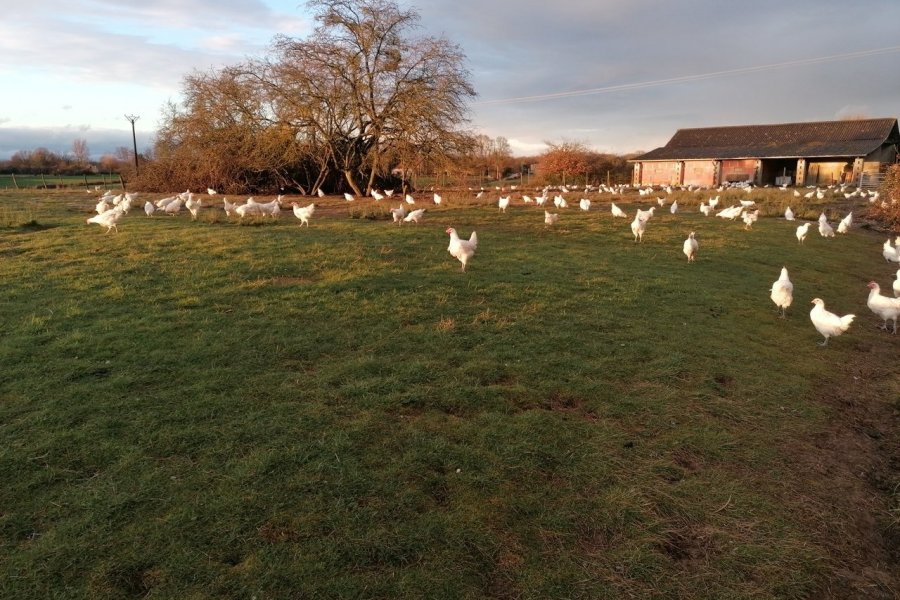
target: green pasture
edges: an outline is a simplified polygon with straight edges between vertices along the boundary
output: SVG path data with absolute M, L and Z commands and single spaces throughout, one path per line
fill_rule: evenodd
M 5 173 L 0 173 L 0 190 L 12 191 L 30 188 L 80 188 L 92 190 L 98 186 L 102 189 L 121 189 L 121 182 L 117 174 L 75 175 L 29 175 Z
M 572 193 L 556 227 L 544 227 L 542 209 L 522 205 L 519 193 L 504 216 L 493 203 L 447 192 L 419 226 L 392 226 L 384 205 L 324 198 L 307 229 L 285 208 L 279 221 L 227 219 L 217 203 L 191 222 L 189 215 L 146 217 L 138 204 L 113 233 L 87 223 L 96 195 L 28 190 L 0 193 L 0 598 L 453 598 L 886 598 L 899 582 L 888 544 L 897 537 L 896 472 L 877 470 L 885 444 L 897 438 L 898 338 L 880 330 L 865 303 L 870 278 L 888 290 L 897 267 L 881 259 L 883 236 L 857 226 L 847 236 L 824 240 L 813 230 L 803 246 L 794 237 L 795 225 L 777 217 L 788 203 L 805 219 L 828 207 L 834 223 L 848 207 L 799 203 L 781 191 L 761 194 L 764 216 L 753 228 L 697 214 L 701 194 L 679 196 L 680 214 L 657 211 L 639 245 L 633 242 L 628 222 L 608 213 L 611 198 L 631 213 L 656 199 L 591 195 L 595 207 L 582 213 Z M 807 315 L 816 296 L 832 311 L 858 314 L 849 332 L 822 348 Z M 480 245 L 465 274 L 447 251 L 449 225 L 465 237 L 477 229 Z M 767 293 L 785 265 L 795 285 L 794 304 L 783 321 Z M 688 265 L 680 246 L 691 230 L 701 245 L 696 263 Z M 856 428 L 864 408 L 869 430 Z

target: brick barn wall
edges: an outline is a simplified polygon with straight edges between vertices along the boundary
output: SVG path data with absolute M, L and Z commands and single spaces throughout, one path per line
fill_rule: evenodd
M 642 185 L 676 184 L 678 179 L 678 162 L 642 162 Z
M 714 176 L 715 178 L 715 167 L 713 161 L 705 160 L 701 161 L 684 161 L 684 172 L 683 185 L 707 186 L 711 186 L 715 185 Z
M 743 160 L 722 160 L 722 174 L 721 176 L 722 182 L 737 182 L 753 180 L 756 164 L 756 159 L 747 159 Z

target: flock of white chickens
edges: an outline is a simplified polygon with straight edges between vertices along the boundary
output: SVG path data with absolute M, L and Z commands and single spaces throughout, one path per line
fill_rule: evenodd
M 88 219 L 86 223 L 95 223 L 118 232 L 117 224 L 131 208 L 137 193 L 114 194 L 108 191 L 98 201 L 95 209 L 98 214 Z M 868 308 L 885 322 L 881 328 L 886 330 L 888 321 L 893 321 L 893 333 L 897 334 L 897 321 L 900 316 L 900 268 L 893 284 L 894 298 L 881 295 L 879 283 L 869 282 Z M 839 316 L 826 310 L 824 300 L 815 297 L 810 315 L 813 326 L 825 338 L 821 345 L 827 345 L 829 339 L 847 331 L 855 318 L 853 314 Z M 188 191 L 144 204 L 145 215 L 151 216 L 158 212 L 175 216 L 185 207 L 195 221 L 204 205 L 199 196 Z M 283 195 L 263 204 L 250 197 L 242 204 L 232 203 L 223 197 L 223 207 L 227 216 L 259 216 L 277 219 L 280 215 Z M 468 239 L 460 238 L 455 228 L 445 229 L 450 238 L 448 252 L 460 262 L 463 272 L 479 246 L 477 235 L 474 230 Z M 739 215 L 748 230 L 760 217 L 754 200 L 748 198 L 715 213 L 717 217 L 734 221 Z M 784 317 L 793 300 L 793 286 L 786 268 L 782 268 L 779 279 L 773 283 L 769 295 Z M 394 223 L 420 223 L 424 218 L 426 208 L 407 210 L 417 200 L 407 193 L 401 206 L 389 209 Z M 641 242 L 657 206 L 645 210 L 637 209 L 630 226 L 635 242 Z M 317 206 L 313 202 L 303 207 L 292 201 L 292 211 L 301 224 L 308 226 Z M 682 250 L 689 263 L 694 262 L 699 251 L 699 242 L 692 230 L 683 243 Z M 900 263 L 900 235 L 893 242 L 889 239 L 884 243 L 882 255 L 889 262 Z M 845 185 L 829 191 L 833 194 L 843 194 L 845 198 L 868 197 L 870 202 L 878 201 L 878 193 L 859 190 L 848 192 Z M 540 190 L 540 196 L 522 195 L 522 203 L 544 207 L 549 201 L 549 187 Z M 630 186 L 585 186 L 585 192 L 621 194 Z M 834 237 L 835 233 L 823 211 L 818 220 L 818 231 L 823 238 Z M 699 204 L 699 212 L 709 217 L 718 206 L 720 195 Z M 563 194 L 574 191 L 562 185 L 553 199 L 554 206 L 560 210 L 569 206 Z M 797 227 L 796 236 L 799 243 L 804 243 L 812 223 L 806 222 Z M 850 229 L 853 217 L 851 212 L 838 225 L 837 232 L 845 235 Z M 561 213 L 552 213 L 544 209 L 544 223 L 550 227 L 558 222 Z M 498 211 L 504 214 L 511 203 L 511 193 L 498 198 Z M 376 202 L 393 196 L 393 190 L 373 191 L 371 195 Z M 613 218 L 628 218 L 627 213 L 612 202 L 609 207 Z M 824 199 L 826 190 L 815 188 L 805 194 L 805 198 Z M 637 190 L 641 198 L 657 192 L 651 185 Z M 589 199 L 581 198 L 578 207 L 583 211 L 590 211 L 592 204 Z M 789 206 L 784 214 L 785 221 L 795 221 L 794 213 Z M 668 207 L 673 216 L 680 210 L 675 200 Z M 444 199 L 435 192 L 432 198 L 433 204 L 440 205 Z M 656 197 L 657 205 L 662 209 L 666 204 L 666 197 Z M 352 202 L 356 199 L 353 195 L 344 193 L 345 201 Z M 675 190 L 669 185 L 659 189 L 670 194 Z M 739 186 L 749 194 L 755 189 L 751 186 Z M 476 198 L 483 197 L 485 189 L 477 190 Z M 218 193 L 211 188 L 206 191 L 210 197 Z M 684 190 L 700 192 L 701 188 L 688 187 Z M 801 197 L 800 190 L 793 190 L 794 197 Z M 324 198 L 324 192 L 319 188 L 317 195 Z

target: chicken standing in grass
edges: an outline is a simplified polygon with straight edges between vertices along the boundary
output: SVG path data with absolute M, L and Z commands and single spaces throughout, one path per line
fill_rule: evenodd
M 642 237 L 646 227 L 647 220 L 640 217 L 640 211 L 638 211 L 638 214 L 632 222 L 631 227 L 632 232 L 635 238 L 634 242 L 642 242 Z
M 399 207 L 390 209 L 393 218 L 393 222 L 396 223 L 400 226 L 402 221 L 407 215 L 406 209 L 404 205 L 400 205 Z
M 825 340 L 818 345 L 824 346 L 827 345 L 829 338 L 838 336 L 846 332 L 856 315 L 851 314 L 839 316 L 826 310 L 823 300 L 816 298 L 811 301 L 815 305 L 810 313 L 810 318 L 814 326 L 819 333 L 824 336 Z
M 423 217 L 426 210 L 425 208 L 410 211 L 409 214 L 402 221 L 408 223 L 413 222 L 418 225 L 420 221 Z
M 315 204 L 311 203 L 305 207 L 301 207 L 295 202 L 291 204 L 293 213 L 301 222 L 301 226 L 305 225 L 309 228 L 309 221 L 315 210 Z
M 156 209 L 155 205 L 151 202 L 147 201 L 144 206 L 144 210 L 146 214 L 148 217 L 152 216 Z
M 611 211 L 614 218 L 627 218 L 627 214 L 614 203 L 611 203 Z
M 851 210 L 839 223 L 837 230 L 838 233 L 842 234 L 846 234 L 849 230 L 852 224 L 853 215 Z
M 808 222 L 797 227 L 796 234 L 799 243 L 803 243 L 809 231 L 810 223 Z
M 106 233 L 113 229 L 118 233 L 117 223 L 122 217 L 124 213 L 117 207 L 113 207 L 104 212 L 86 220 L 87 224 L 95 223 L 99 225 L 107 227 Z
M 509 195 L 504 197 L 503 196 L 499 197 L 498 202 L 498 211 L 505 213 L 507 207 L 509 206 L 511 197 Z
M 794 214 L 790 207 L 787 207 L 784 214 L 785 220 L 789 221 L 793 221 L 795 219 L 795 215 Z
M 559 215 L 558 213 L 551 213 L 545 210 L 545 225 L 553 225 L 558 221 Z
M 893 320 L 893 334 L 897 334 L 897 320 L 900 315 L 900 298 L 893 298 L 881 295 L 879 284 L 873 281 L 866 284 L 870 290 L 867 301 L 867 307 L 884 321 L 881 329 L 887 330 L 887 320 Z
M 683 253 L 687 256 L 688 262 L 694 262 L 696 254 L 699 248 L 699 244 L 695 238 L 695 232 L 692 231 L 684 242 L 683 245 Z
M 770 293 L 770 297 L 777 307 L 781 308 L 781 318 L 786 318 L 786 309 L 792 304 L 792 299 L 793 285 L 789 278 L 787 269 L 783 266 L 779 279 L 773 283 Z
M 891 262 L 900 263 L 900 249 L 893 244 L 892 245 L 891 241 L 889 237 L 883 245 L 883 256 L 885 260 Z
M 448 252 L 454 257 L 458 259 L 461 263 L 463 272 L 465 271 L 467 263 L 471 259 L 475 252 L 477 247 L 478 241 L 476 232 L 472 231 L 469 240 L 460 239 L 455 229 L 451 227 L 445 231 L 450 235 L 450 243 L 448 247 Z

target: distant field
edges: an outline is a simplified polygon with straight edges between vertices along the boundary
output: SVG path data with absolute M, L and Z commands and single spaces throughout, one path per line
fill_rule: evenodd
M 94 175 L 84 176 L 80 175 L 74 176 L 52 175 L 16 175 L 0 173 L 0 190 L 13 190 L 17 187 L 22 188 L 40 188 L 45 186 L 49 188 L 66 187 L 88 187 L 92 188 L 95 186 L 121 188 L 121 184 L 117 175 Z
M 627 220 L 610 217 L 610 198 L 632 214 L 653 200 L 592 194 L 592 211 L 579 211 L 576 192 L 554 228 L 544 228 L 542 208 L 523 206 L 518 193 L 505 216 L 491 200 L 445 192 L 443 206 L 429 205 L 423 225 L 397 227 L 384 219 L 391 204 L 324 198 L 307 229 L 286 209 L 279 221 L 227 219 L 217 203 L 193 223 L 187 215 L 146 217 L 137 207 L 112 234 L 86 222 L 97 199 L 82 192 L 0 192 L 0 526 L 0 598 L 656 598 L 719 599 L 893 598 L 900 586 L 897 558 L 900 379 L 899 337 L 880 330 L 865 303 L 870 278 L 887 290 L 897 268 L 880 257 L 884 236 L 856 226 L 849 235 L 824 240 L 813 230 L 802 246 L 780 214 L 789 203 L 805 219 L 827 209 L 834 224 L 852 206 L 799 200 L 775 190 L 759 194 L 765 216 L 748 232 L 741 223 L 699 216 L 696 205 L 710 194 L 677 193 L 681 212 L 656 211 L 641 244 L 634 244 Z M 858 315 L 849 332 L 823 348 L 808 316 L 811 298 L 823 297 L 829 310 Z M 447 252 L 447 226 L 479 234 L 479 247 L 465 274 Z M 767 294 L 785 265 L 795 285 L 794 304 L 782 321 Z M 701 243 L 697 263 L 688 264 L 680 247 L 691 230 Z M 748 197 L 742 192 L 725 193 L 721 206 Z

